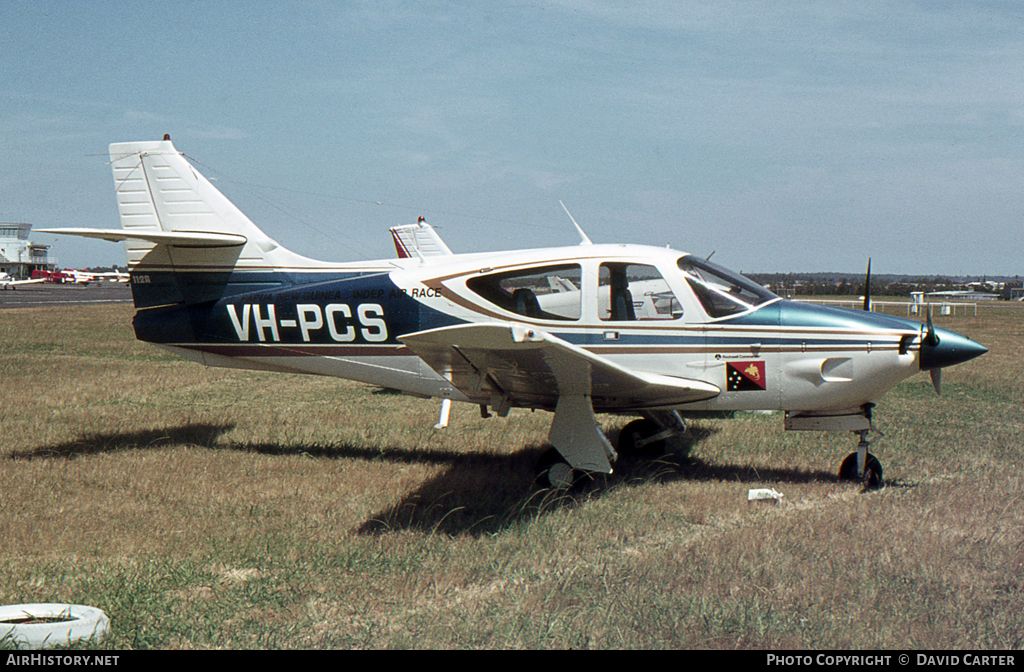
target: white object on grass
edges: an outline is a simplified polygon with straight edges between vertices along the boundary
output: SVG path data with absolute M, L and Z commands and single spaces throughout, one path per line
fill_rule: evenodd
M 44 649 L 90 641 L 99 642 L 109 633 L 109 617 L 102 610 L 90 606 L 61 603 L 33 603 L 0 606 L 0 642 L 9 643 L 21 649 Z
M 784 495 L 771 488 L 765 489 L 748 489 L 748 501 L 767 500 L 779 501 Z

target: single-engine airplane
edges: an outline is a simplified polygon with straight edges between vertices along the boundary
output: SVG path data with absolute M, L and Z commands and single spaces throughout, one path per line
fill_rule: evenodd
M 400 258 L 350 263 L 326 263 L 295 254 L 268 237 L 189 163 L 165 135 L 164 141 L 113 144 L 109 147 L 122 229 L 52 229 L 45 232 L 125 242 L 135 307 L 134 328 L 137 337 L 206 365 L 330 375 L 396 389 L 408 394 L 476 404 L 484 415 L 506 416 L 513 406 L 551 411 L 550 450 L 540 459 L 539 472 L 550 487 L 569 487 L 582 472 L 610 473 L 618 454 L 598 425 L 597 412 L 640 415 L 620 432 L 618 452 L 675 441 L 685 430 L 685 414 L 745 410 L 783 410 L 786 430 L 849 430 L 859 435 L 858 447 L 841 464 L 839 477 L 881 484 L 882 466 L 868 450 L 873 406 L 890 387 L 920 371 L 930 371 L 938 392 L 941 369 L 982 355 L 987 349 L 959 333 L 914 321 L 865 311 L 832 308 L 784 300 L 743 276 L 685 252 L 643 245 L 592 244 L 578 224 L 579 246 L 454 255 L 426 222 L 391 229 Z
M 6 272 L 0 271 L 0 289 L 17 289 L 17 287 L 32 284 L 38 284 L 44 281 L 43 280 L 31 279 L 17 280 Z
M 91 283 L 97 282 L 98 278 L 91 272 L 74 269 L 63 269 L 61 272 L 63 284 L 73 284 L 87 286 Z

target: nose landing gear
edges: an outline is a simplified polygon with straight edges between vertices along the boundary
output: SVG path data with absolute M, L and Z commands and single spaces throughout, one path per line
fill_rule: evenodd
M 880 488 L 884 485 L 882 477 L 882 468 L 877 458 L 869 452 L 870 442 L 867 437 L 871 430 L 856 430 L 860 438 L 856 452 L 852 453 L 845 458 L 841 464 L 838 475 L 840 480 L 851 481 L 859 481 L 863 483 L 865 490 L 872 490 Z

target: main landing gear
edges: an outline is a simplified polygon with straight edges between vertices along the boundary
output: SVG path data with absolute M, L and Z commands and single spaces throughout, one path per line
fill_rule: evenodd
M 860 430 L 855 432 L 860 438 L 856 452 L 850 454 L 842 462 L 839 469 L 839 479 L 845 481 L 858 481 L 863 483 L 865 490 L 873 490 L 883 486 L 882 473 L 882 468 L 877 458 L 868 451 L 870 443 L 867 437 L 871 430 Z
M 642 418 L 630 422 L 620 431 L 617 447 L 619 455 L 644 455 L 661 454 L 668 450 L 674 442 L 686 433 L 687 427 L 679 413 L 675 411 L 645 411 Z M 545 452 L 538 461 L 535 468 L 536 482 L 540 487 L 558 490 L 568 490 L 591 478 L 594 473 L 583 469 L 574 469 L 558 450 L 552 448 Z
M 641 453 L 654 454 L 664 453 L 671 443 L 686 433 L 687 427 L 680 414 L 676 411 L 650 411 L 644 412 L 642 418 L 630 422 L 622 428 L 619 435 L 618 444 L 618 449 L 621 454 L 637 454 Z

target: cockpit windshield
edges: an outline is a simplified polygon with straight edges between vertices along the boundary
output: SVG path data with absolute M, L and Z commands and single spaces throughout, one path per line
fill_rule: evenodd
M 677 265 L 709 316 L 713 318 L 718 318 L 746 311 L 778 297 L 760 285 L 739 274 L 705 260 L 685 255 L 678 260 Z

